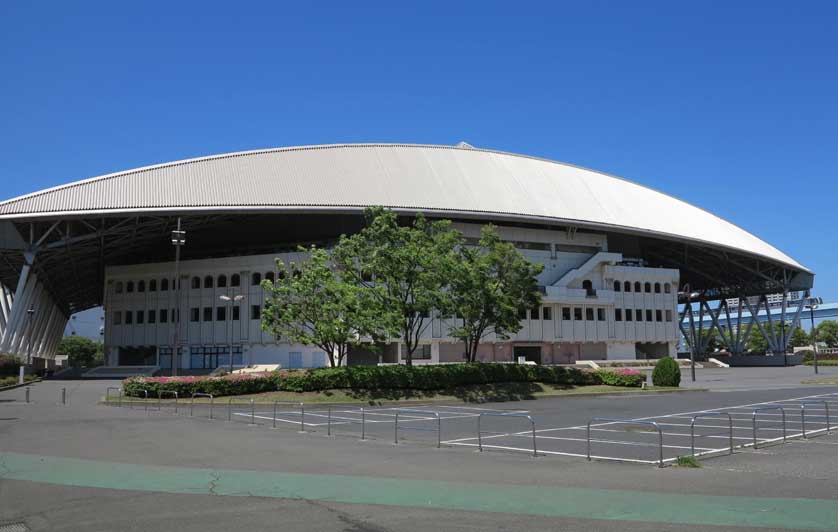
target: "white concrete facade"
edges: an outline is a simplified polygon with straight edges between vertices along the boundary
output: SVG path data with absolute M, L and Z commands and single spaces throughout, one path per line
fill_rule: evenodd
M 537 279 L 544 293 L 542 307 L 528 310 L 522 318 L 522 329 L 508 341 L 489 337 L 479 350 L 481 360 L 512 360 L 517 355 L 536 356 L 541 363 L 570 363 L 582 359 L 630 359 L 674 354 L 678 339 L 677 316 L 678 270 L 642 267 L 625 260 L 620 253 L 608 253 L 607 238 L 601 234 L 509 227 L 497 228 L 503 239 L 514 243 L 528 259 L 546 266 Z M 328 358 L 318 348 L 288 344 L 263 331 L 259 317 L 266 297 L 258 282 L 275 274 L 275 258 L 288 262 L 305 260 L 304 253 L 283 253 L 185 261 L 180 262 L 181 291 L 178 305 L 174 299 L 173 262 L 107 267 L 105 278 L 105 340 L 108 365 L 127 364 L 126 353 L 147 357 L 145 361 L 160 364 L 159 353 L 171 348 L 174 337 L 173 309 L 180 308 L 181 368 L 204 369 L 228 363 L 229 343 L 234 345 L 237 363 L 277 363 L 287 368 L 323 366 Z M 446 334 L 453 320 L 432 316 L 413 359 L 421 363 L 462 361 L 462 346 Z M 469 240 L 479 236 L 480 224 L 454 224 Z M 378 362 L 398 362 L 400 346 L 395 346 L 378 356 Z M 220 295 L 244 295 L 235 312 L 220 299 Z

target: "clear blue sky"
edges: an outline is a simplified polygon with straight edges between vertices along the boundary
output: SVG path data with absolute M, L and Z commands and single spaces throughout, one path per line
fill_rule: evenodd
M 6 198 L 68 181 L 159 162 L 228 151 L 301 144 L 374 141 L 452 144 L 464 140 L 474 145 L 547 157 L 614 173 L 686 199 L 752 231 L 816 271 L 816 291 L 826 299 L 838 300 L 835 212 L 838 195 L 838 2 L 526 2 L 411 2 L 381 2 L 134 2 L 38 2 L 0 1 L 0 196 Z

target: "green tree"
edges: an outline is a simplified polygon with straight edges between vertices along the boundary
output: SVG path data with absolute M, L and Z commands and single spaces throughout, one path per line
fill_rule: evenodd
M 373 287 L 366 287 L 344 280 L 340 272 L 332 268 L 329 252 L 312 247 L 309 251 L 301 247 L 300 252 L 310 252 L 308 260 L 299 264 L 286 264 L 277 259 L 278 276 L 275 282 L 266 280 L 261 284 L 268 294 L 262 319 L 262 329 L 300 344 L 318 346 L 327 354 L 331 367 L 343 366 L 349 347 L 369 341 L 379 341 L 386 337 L 386 328 L 381 326 L 381 319 L 371 294 L 380 289 Z
M 802 328 L 798 327 L 792 332 L 790 343 L 791 347 L 802 347 L 811 345 L 811 338 Z
M 435 311 L 446 313 L 450 307 L 450 299 L 446 290 L 450 273 L 456 261 L 456 249 L 462 240 L 461 234 L 452 228 L 450 220 L 430 221 L 420 214 L 407 226 L 399 225 L 397 215 L 392 211 L 377 207 L 366 210 L 367 225 L 363 230 L 352 236 L 342 236 L 334 251 L 335 261 L 346 277 L 359 286 L 380 289 L 370 292 L 385 329 L 393 336 L 398 336 L 403 346 L 406 364 L 412 366 L 412 357 L 422 334 L 431 323 L 431 313 Z
M 450 287 L 451 309 L 461 321 L 462 325 L 451 327 L 448 334 L 464 342 L 466 360 L 473 363 L 476 359 L 478 346 L 482 339 L 493 333 L 504 340 L 521 328 L 519 309 L 540 307 L 541 297 L 535 277 L 542 271 L 544 265 L 531 263 L 511 244 L 501 240 L 492 225 L 483 227 L 477 247 L 461 246 L 458 253 L 458 259 L 450 273 Z
M 77 336 L 70 336 L 62 339 L 57 350 L 58 356 L 68 356 L 68 365 L 72 367 L 91 367 L 103 364 L 103 351 L 101 346 L 101 342 L 95 342 L 89 338 Z
M 838 347 L 838 321 L 830 320 L 826 320 L 816 326 L 816 341 L 819 343 L 823 342 L 829 347 Z

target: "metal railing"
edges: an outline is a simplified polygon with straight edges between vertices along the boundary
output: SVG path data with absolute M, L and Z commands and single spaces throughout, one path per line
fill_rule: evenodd
M 111 391 L 114 390 L 118 391 L 118 407 L 121 407 L 122 397 L 123 392 L 121 387 L 107 387 L 106 392 L 106 403 L 110 403 L 111 397 Z
M 227 411 L 227 421 L 230 422 L 232 421 L 232 403 L 236 397 L 234 396 L 228 400 Z M 251 398 L 250 400 L 251 418 L 251 425 L 255 425 L 255 400 Z
M 478 449 L 481 453 L 483 449 L 482 440 L 482 434 L 485 432 L 481 430 L 482 419 L 484 416 L 491 417 L 510 417 L 523 418 L 528 419 L 531 425 L 533 456 L 537 457 L 536 428 L 536 423 L 530 415 L 521 413 L 506 413 L 484 412 L 478 415 L 477 422 Z
M 305 432 L 305 408 L 304 403 L 300 402 L 278 400 L 273 402 L 272 428 L 276 428 L 276 420 L 277 404 L 284 404 L 298 406 L 300 409 L 301 420 L 300 421 L 300 432 Z
M 658 423 L 651 421 L 627 419 L 609 418 L 592 418 L 587 424 L 586 436 L 587 444 L 587 460 L 591 461 L 591 425 L 595 422 L 600 422 L 612 424 L 629 424 L 649 426 L 653 427 L 658 433 L 659 448 L 658 459 L 658 466 L 663 468 L 663 433 Z
M 348 411 L 344 409 L 338 412 L 347 413 L 355 413 L 360 412 L 361 418 L 360 425 L 361 423 L 361 440 L 365 440 L 365 408 L 361 406 L 358 410 Z M 332 407 L 328 405 L 327 414 L 327 435 L 331 437 L 332 415 Z M 349 420 L 348 423 L 358 423 L 358 421 L 354 420 Z
M 830 432 L 831 428 L 830 427 L 829 404 L 826 400 L 818 400 L 815 399 L 811 400 L 805 400 L 801 401 L 801 414 L 802 436 L 803 438 L 807 438 L 806 425 L 806 404 L 822 404 L 824 405 L 826 421 L 826 431 Z
M 194 401 L 196 397 L 207 397 L 210 399 L 209 408 L 209 419 L 213 420 L 213 413 L 214 397 L 212 394 L 198 393 L 193 393 L 191 397 L 190 408 L 190 416 L 194 415 L 193 414 L 194 406 Z
M 174 413 L 177 414 L 178 412 L 178 392 L 170 390 L 158 390 L 158 394 L 157 409 L 159 412 L 161 409 L 161 400 L 164 395 L 173 395 L 175 400 L 174 403 Z
M 729 424 L 729 454 L 733 454 L 734 450 L 733 433 L 733 423 L 732 416 L 727 412 L 702 412 L 692 417 L 690 426 L 691 446 L 691 452 L 692 456 L 696 456 L 695 449 L 695 424 L 697 419 L 704 417 L 727 416 Z
M 782 417 L 782 430 L 783 434 L 782 439 L 785 444 L 787 438 L 786 419 L 785 411 L 783 407 L 779 405 L 769 405 L 767 406 L 757 407 L 753 409 L 752 417 L 753 435 L 753 448 L 757 449 L 758 445 L 757 436 L 758 429 L 757 424 L 757 416 L 759 412 L 773 410 L 780 410 Z
M 437 433 L 437 448 L 441 448 L 441 419 L 438 412 L 427 410 L 405 408 L 396 410 L 394 426 L 394 444 L 398 444 L 399 428 L 399 417 L 401 413 L 413 413 L 431 415 L 435 416 L 437 423 L 436 429 L 423 427 L 402 427 L 402 430 L 424 431 Z

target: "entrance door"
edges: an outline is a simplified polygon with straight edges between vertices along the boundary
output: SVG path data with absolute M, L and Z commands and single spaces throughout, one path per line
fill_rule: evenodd
M 517 363 L 518 357 L 525 357 L 525 360 L 541 364 L 541 346 L 519 346 L 515 345 L 513 348 L 514 359 Z
M 289 368 L 302 368 L 302 352 L 289 352 Z

